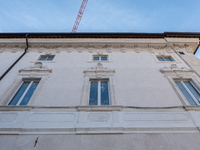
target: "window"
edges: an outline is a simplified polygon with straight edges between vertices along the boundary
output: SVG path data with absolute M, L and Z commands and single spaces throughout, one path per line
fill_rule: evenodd
M 157 59 L 160 61 L 175 61 L 170 57 L 163 57 L 159 56 L 159 58 L 157 55 Z
M 39 83 L 39 80 L 36 80 L 32 81 L 23 81 L 19 87 L 14 94 L 10 101 L 9 101 L 7 105 L 27 105 L 30 99 L 36 88 Z
M 109 89 L 108 80 L 94 80 L 90 81 L 90 86 L 89 101 L 89 105 L 109 105 Z
M 51 61 L 55 58 L 54 57 L 53 55 L 49 55 L 47 56 L 44 55 L 40 56 L 41 57 L 37 60 L 42 61 Z
M 108 56 L 93 56 L 93 61 L 107 61 L 108 60 Z
M 197 88 L 192 81 L 175 81 L 176 84 L 185 97 L 191 106 L 192 105 L 200 105 L 200 92 Z

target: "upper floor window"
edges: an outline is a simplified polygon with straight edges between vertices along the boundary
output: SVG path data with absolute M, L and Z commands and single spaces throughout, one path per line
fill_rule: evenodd
M 108 80 L 94 80 L 90 81 L 90 86 L 89 101 L 89 105 L 109 105 L 109 89 Z
M 39 83 L 39 80 L 30 81 L 30 80 L 28 81 L 23 81 L 14 94 L 10 100 L 7 105 L 27 105 L 30 99 Z
M 93 61 L 107 61 L 108 60 L 108 56 L 93 56 Z
M 192 81 L 175 81 L 176 84 L 185 97 L 191 106 L 192 105 L 200 105 L 200 92 L 198 88 L 196 87 Z
M 39 59 L 37 60 L 42 61 L 52 61 L 53 60 L 55 56 L 53 55 L 41 55 Z
M 157 56 L 157 59 L 160 61 L 175 61 L 169 56 L 170 57 L 165 57 Z

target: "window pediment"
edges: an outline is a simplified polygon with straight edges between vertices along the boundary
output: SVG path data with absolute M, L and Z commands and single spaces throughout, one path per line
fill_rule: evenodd
M 19 70 L 19 73 L 43 73 L 47 74 L 52 72 L 52 69 L 51 69 L 46 66 L 42 66 L 44 65 L 40 62 L 36 62 L 33 66 L 30 66 Z
M 192 76 L 193 72 L 194 73 L 192 69 L 189 69 L 185 67 L 179 67 L 175 64 L 173 64 L 169 67 L 164 66 L 164 67 L 160 69 L 160 72 L 165 74 L 169 76 L 176 76 L 181 78 L 185 76 Z
M 115 70 L 113 69 L 111 69 L 107 67 L 103 67 L 103 64 L 99 63 L 96 63 L 98 64 L 94 67 L 90 67 L 88 70 L 86 70 L 83 72 L 87 75 L 94 75 L 99 78 L 103 77 L 104 76 L 112 76 L 115 72 Z

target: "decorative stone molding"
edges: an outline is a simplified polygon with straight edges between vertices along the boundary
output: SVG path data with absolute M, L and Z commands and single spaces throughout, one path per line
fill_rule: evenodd
M 121 47 L 120 50 L 122 53 L 126 53 L 126 51 L 124 47 Z
M 57 48 L 59 49 L 56 49 L 56 53 L 60 53 L 61 52 L 61 48 Z
M 41 73 L 39 72 L 44 73 L 51 73 L 52 71 L 52 69 L 50 69 L 46 66 L 43 66 L 42 62 L 36 62 L 34 65 L 26 68 L 22 69 L 19 70 L 19 73 L 31 73 L 35 72 L 36 73 Z
M 106 49 L 107 53 L 111 53 L 112 51 L 112 49 L 110 48 L 108 48 Z
M 166 47 L 166 51 L 169 53 L 173 53 L 173 49 L 170 47 Z
M 194 40 L 194 39 L 190 42 L 186 42 L 182 40 L 177 39 L 173 42 L 171 39 L 169 42 L 165 40 L 161 42 L 161 39 L 155 43 L 152 44 L 149 40 L 150 39 L 143 39 L 132 40 L 132 42 L 118 39 L 119 42 L 114 41 L 109 39 L 98 42 L 94 42 L 94 41 L 98 40 L 96 39 L 90 43 L 89 39 L 88 41 L 83 41 L 79 40 L 71 39 L 68 41 L 63 40 L 59 41 L 59 39 L 55 39 L 55 41 L 53 41 L 49 40 L 49 41 L 31 42 L 29 44 L 29 48 L 34 48 L 34 50 L 36 49 L 40 53 L 41 53 L 49 49 L 55 50 L 58 53 L 65 50 L 65 49 L 72 48 L 72 50 L 77 50 L 78 54 L 79 53 L 83 52 L 81 48 L 86 48 L 90 54 L 91 53 L 92 53 L 99 49 L 106 50 L 108 54 L 109 53 L 110 53 L 114 50 L 119 50 L 119 47 L 122 53 L 126 52 L 127 49 L 134 48 L 133 50 L 137 53 L 139 53 L 138 49 L 143 50 L 147 50 L 151 53 L 158 52 L 156 51 L 164 50 L 168 52 L 169 53 L 173 53 L 174 50 L 178 51 L 183 50 L 181 51 L 185 50 L 190 53 L 195 51 L 198 45 L 197 46 L 197 41 Z M 20 43 L 17 42 L 13 43 L 6 43 L 6 46 L 3 42 L 1 45 L 4 44 L 3 48 L 5 48 L 5 50 L 10 49 L 11 49 L 17 45 L 19 46 L 17 47 L 21 47 L 25 48 L 25 44 L 24 41 Z M 133 47 L 137 44 L 137 48 Z M 1 50 L 2 46 L 0 46 Z M 0 51 L 3 52 L 3 50 Z M 81 47 L 80 49 L 78 48 Z
M 47 56 L 48 56 L 52 54 L 53 53 L 49 51 L 44 54 Z
M 99 56 L 103 55 L 103 51 L 99 50 L 97 53 L 97 55 L 101 55 Z
M 57 113 L 53 112 L 55 113 L 31 113 L 29 116 L 28 121 L 31 122 L 72 122 L 74 121 L 76 116 L 75 113 Z
M 87 70 L 84 71 L 85 74 L 89 74 L 97 76 L 95 77 L 97 78 L 101 78 L 105 76 L 112 75 L 115 73 L 115 70 L 113 70 L 107 67 L 104 68 L 103 65 L 104 64 L 98 63 L 97 64 L 95 67 L 91 67 Z
M 150 53 L 154 53 L 154 48 L 152 46 L 148 45 L 148 50 Z
M 12 53 L 16 53 L 18 50 L 17 46 L 16 48 L 12 49 L 11 53 L 12 51 Z
M 122 53 L 126 53 L 126 46 L 124 45 L 120 45 L 120 50 Z
M 0 54 L 1 53 L 5 51 L 5 48 L 1 48 L 0 50 Z
M 175 64 L 173 64 L 169 67 L 166 67 L 166 66 L 161 69 L 160 68 L 160 72 L 165 74 L 169 76 L 175 76 L 179 78 L 182 78 L 186 76 L 191 76 L 193 74 L 193 70 L 189 69 L 188 69 L 185 67 L 179 67 Z
M 78 53 L 82 53 L 83 49 L 82 47 L 78 47 L 77 49 Z
M 18 113 L 0 113 L 0 122 L 11 122 L 15 121 L 18 116 Z
M 134 49 L 133 49 L 136 53 L 140 53 L 140 50 L 137 45 L 134 45 Z
M 94 51 L 94 47 L 96 47 L 92 44 L 88 44 L 88 51 L 89 53 L 93 53 Z
M 39 48 L 38 51 L 38 53 L 42 53 L 44 50 L 44 48 Z
M 0 53 L 4 52 L 6 47 L 6 44 L 0 44 Z
M 88 114 L 88 120 L 91 122 L 108 122 L 110 118 L 110 115 L 107 113 L 92 113 Z
M 188 115 L 184 113 L 170 113 L 172 112 L 165 113 L 167 112 L 163 113 L 152 113 L 152 112 L 147 113 L 141 112 L 143 113 L 124 113 L 123 118 L 124 121 L 175 121 L 173 122 L 182 121 L 188 121 L 189 119 Z
M 175 44 L 174 42 L 173 46 L 174 50 L 178 52 L 182 49 L 186 49 L 189 45 L 185 44 L 183 45 Z
M 67 53 L 71 53 L 72 49 L 73 48 L 67 48 L 66 51 L 67 49 Z
M 107 53 L 111 53 L 112 52 L 112 48 L 111 44 L 106 44 L 104 48 L 106 49 Z
M 187 47 L 185 48 L 188 53 L 193 53 L 192 49 L 189 47 Z
M 89 48 L 88 51 L 89 53 L 93 53 L 94 49 L 93 48 Z

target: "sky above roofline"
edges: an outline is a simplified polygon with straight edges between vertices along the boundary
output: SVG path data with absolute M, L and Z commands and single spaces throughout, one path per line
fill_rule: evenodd
M 102 0 L 98 1 L 94 0 L 89 0 L 80 24 L 77 33 L 86 32 L 119 32 L 150 33 L 177 32 L 200 32 L 200 19 L 198 19 L 200 12 L 200 0 L 169 0 L 165 1 L 157 0 L 141 0 L 143 1 L 135 0 Z M 35 32 L 71 32 L 80 7 L 83 0 L 34 0 L 0 0 L 0 33 Z M 196 56 L 200 58 L 200 50 L 197 50 Z

